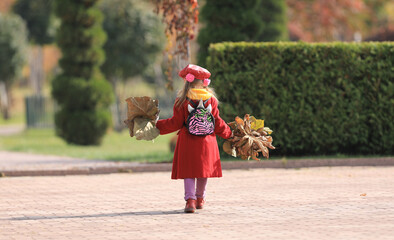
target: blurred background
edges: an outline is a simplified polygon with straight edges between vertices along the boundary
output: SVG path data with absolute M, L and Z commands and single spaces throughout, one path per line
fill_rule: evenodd
M 155 143 L 135 141 L 128 136 L 128 130 L 123 122 L 127 117 L 126 97 L 135 96 L 149 96 L 160 100 L 160 118 L 171 117 L 176 91 L 184 82 L 177 77 L 177 72 L 189 62 L 206 66 L 208 44 L 226 41 L 274 42 L 279 41 L 334 42 L 394 41 L 394 2 L 389 0 L 250 0 L 237 3 L 221 0 L 205 0 L 193 1 L 176 1 L 189 16 L 171 15 L 171 10 L 163 10 L 170 1 L 116 0 L 101 0 L 93 6 L 99 12 L 89 15 L 102 29 L 92 27 L 91 33 L 80 32 L 71 18 L 78 19 L 75 1 L 35 0 L 0 0 L 0 130 L 1 134 L 0 149 L 4 150 L 61 155 L 91 159 L 146 161 L 171 161 L 170 141 L 174 141 L 174 135 L 160 136 Z M 56 119 L 60 125 L 74 121 L 69 118 L 62 120 L 61 115 L 65 110 L 73 108 L 65 103 L 62 94 L 71 88 L 61 79 L 67 76 L 66 69 L 71 71 L 79 66 L 71 66 L 70 59 L 85 59 L 90 53 L 98 55 L 92 61 L 97 67 L 89 77 L 105 79 L 111 92 L 102 92 L 100 96 L 114 96 L 105 103 L 93 103 L 99 106 L 108 106 L 110 114 L 109 126 L 103 125 L 102 140 L 80 141 L 72 137 L 82 131 L 75 127 L 55 127 L 55 112 L 61 112 Z M 90 34 L 100 40 L 92 43 L 91 52 L 75 53 L 72 45 Z M 183 18 L 193 18 L 194 25 L 178 29 L 177 21 Z M 168 23 L 173 24 L 173 35 L 168 30 Z M 180 39 L 181 32 L 186 32 L 187 38 Z M 85 102 L 94 101 L 86 96 Z M 91 132 L 98 132 L 92 127 Z M 90 1 L 79 1 L 85 4 Z M 86 26 L 88 22 L 80 22 Z

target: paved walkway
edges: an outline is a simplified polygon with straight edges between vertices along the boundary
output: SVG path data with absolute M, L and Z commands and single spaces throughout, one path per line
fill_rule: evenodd
M 98 160 L 90 160 L 59 156 L 55 156 L 38 154 L 4 151 L 0 151 L 0 172 L 5 172 L 7 176 L 13 176 L 12 173 L 25 173 L 28 175 L 54 175 L 74 174 L 80 173 L 81 174 L 87 173 L 96 169 L 104 169 L 101 173 L 106 173 L 104 170 L 108 168 L 121 169 L 122 167 L 142 165 L 135 162 L 122 162 Z M 23 176 L 27 176 L 22 174 L 21 174 Z
M 194 214 L 183 214 L 183 182 L 170 180 L 170 172 L 94 175 L 0 178 L 0 239 L 154 239 L 320 239 L 355 239 L 392 240 L 394 235 L 394 167 L 336 167 L 334 168 L 274 169 L 230 170 L 224 171 L 224 178 L 208 180 L 206 208 Z
M 0 136 L 8 136 L 17 134 L 22 132 L 25 128 L 25 126 L 23 125 L 0 125 Z

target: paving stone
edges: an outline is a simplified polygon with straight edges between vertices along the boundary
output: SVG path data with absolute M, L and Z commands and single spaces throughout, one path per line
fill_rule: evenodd
M 392 240 L 394 235 L 394 167 L 342 167 L 326 168 L 278 169 L 228 170 L 223 172 L 224 178 L 209 179 L 207 187 L 207 201 L 205 209 L 198 211 L 194 214 L 183 214 L 183 181 L 170 180 L 170 172 L 94 175 L 0 178 L 0 239 L 153 239 L 328 239 L 373 239 Z

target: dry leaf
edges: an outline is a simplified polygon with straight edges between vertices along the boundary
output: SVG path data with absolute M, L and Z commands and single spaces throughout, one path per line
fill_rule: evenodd
M 257 131 L 260 135 L 267 136 L 268 134 L 265 130 L 264 132 L 264 128 L 259 128 Z
M 160 133 L 160 131 L 153 125 L 149 119 L 143 118 L 135 118 L 134 121 L 134 129 L 133 127 L 134 136 L 135 136 L 137 140 L 145 140 L 149 141 L 155 139 Z
M 230 142 L 229 141 L 225 141 L 223 145 L 223 151 L 230 155 L 232 155 L 232 147 Z
M 237 128 L 237 124 L 234 120 L 234 122 L 231 122 L 227 124 L 229 125 L 231 129 L 236 129 Z
M 146 96 L 142 97 L 131 97 L 126 99 L 127 104 L 128 108 L 127 116 L 127 120 L 124 121 L 125 123 L 128 127 L 130 132 L 130 136 L 133 137 L 134 135 L 134 119 L 137 118 L 142 118 L 149 119 L 152 124 L 154 125 L 156 119 L 157 119 L 159 112 L 158 104 L 159 104 L 158 100 L 154 100 L 149 97 Z
M 263 130 L 269 134 L 271 134 L 273 132 L 270 128 L 266 127 L 262 128 L 265 129 Z
M 223 147 L 225 152 L 231 155 L 235 156 L 239 156 L 243 159 L 248 159 L 261 160 L 257 158 L 260 152 L 265 158 L 269 158 L 269 149 L 275 149 L 275 147 L 271 145 L 273 140 L 272 136 L 266 136 L 273 131 L 267 127 L 264 127 L 264 120 L 257 119 L 252 116 L 246 114 L 243 119 L 237 116 L 234 122 L 230 122 L 229 125 L 232 130 L 234 136 L 226 141 Z
M 136 117 L 140 117 L 147 118 L 153 120 L 155 120 L 159 112 L 158 105 L 159 104 L 158 100 L 154 100 L 151 98 L 146 96 L 144 97 L 131 97 L 126 99 L 126 101 L 128 105 L 128 111 L 127 116 L 129 120 L 133 120 Z
M 237 116 L 235 119 L 236 124 L 239 125 L 243 126 L 244 125 L 244 121 L 240 118 Z
M 231 154 L 232 153 L 231 155 L 234 157 L 237 157 L 237 154 L 235 146 L 234 148 L 233 146 Z

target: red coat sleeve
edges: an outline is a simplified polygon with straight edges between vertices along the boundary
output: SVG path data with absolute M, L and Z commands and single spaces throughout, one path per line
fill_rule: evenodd
M 176 107 L 174 103 L 173 111 L 173 115 L 171 118 L 167 119 L 158 120 L 156 124 L 156 126 L 159 130 L 161 135 L 171 133 L 180 129 L 183 127 L 185 120 L 184 111 L 182 107 L 180 108 Z
M 227 139 L 231 137 L 232 133 L 231 129 L 223 119 L 219 116 L 218 103 L 216 99 L 214 98 L 212 98 L 212 115 L 214 116 L 215 122 L 215 134 L 216 134 L 225 139 Z

